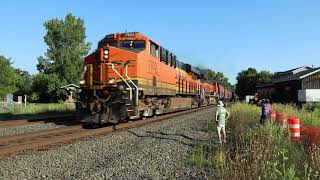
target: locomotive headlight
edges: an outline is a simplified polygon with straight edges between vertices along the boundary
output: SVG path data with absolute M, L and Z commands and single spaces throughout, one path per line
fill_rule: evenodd
M 108 84 L 113 85 L 111 84 L 115 84 L 115 80 L 114 79 L 110 79 L 108 82 Z
M 108 50 L 104 50 L 104 57 L 105 59 L 109 58 L 109 51 Z
M 81 85 L 83 85 L 87 82 L 85 80 L 81 80 L 79 83 Z

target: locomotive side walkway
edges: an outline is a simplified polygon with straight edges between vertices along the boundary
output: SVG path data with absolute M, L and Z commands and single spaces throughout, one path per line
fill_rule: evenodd
M 0 179 L 12 178 L 17 179 L 28 178 L 32 179 L 37 178 L 52 179 L 50 178 L 87 179 L 161 179 L 166 178 L 170 179 L 174 178 L 183 179 L 202 179 L 208 176 L 201 171 L 197 170 L 187 165 L 188 156 L 197 143 L 208 143 L 212 142 L 212 133 L 208 134 L 205 130 L 207 126 L 208 119 L 213 117 L 215 108 L 210 108 L 198 112 L 173 118 L 169 120 L 126 131 L 118 132 L 87 140 L 79 141 L 69 145 L 52 149 L 48 151 L 38 152 L 27 155 L 23 155 L 0 161 Z

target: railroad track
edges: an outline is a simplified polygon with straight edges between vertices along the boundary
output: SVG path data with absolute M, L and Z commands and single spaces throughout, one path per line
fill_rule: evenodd
M 111 126 L 95 129 L 85 129 L 80 125 L 66 127 L 47 130 L 39 131 L 28 133 L 10 136 L 0 138 L 0 157 L 5 157 L 14 154 L 27 152 L 32 150 L 47 149 L 53 146 L 71 143 L 73 141 L 85 138 L 111 133 L 113 132 L 126 130 L 132 128 L 136 128 L 141 127 L 147 124 L 158 122 L 182 115 L 189 114 L 194 112 L 203 110 L 214 106 L 208 106 L 195 109 L 173 113 L 147 119 L 134 121 L 130 123 L 124 123 L 113 126 Z
M 0 121 L 0 128 L 12 128 L 27 125 L 31 124 L 48 123 L 53 122 L 70 121 L 75 120 L 75 116 L 71 115 L 66 115 L 68 116 L 63 116 L 51 117 L 35 119 L 30 119 L 12 120 Z

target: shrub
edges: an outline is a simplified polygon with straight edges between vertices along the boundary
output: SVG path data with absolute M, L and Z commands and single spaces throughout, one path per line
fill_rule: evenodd
M 64 101 L 60 99 L 59 101 L 58 99 L 58 104 L 64 104 Z

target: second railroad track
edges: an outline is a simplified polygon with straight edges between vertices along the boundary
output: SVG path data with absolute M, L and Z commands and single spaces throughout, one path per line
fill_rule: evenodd
M 67 144 L 75 140 L 81 139 L 114 132 L 119 131 L 128 130 L 126 129 L 141 127 L 147 124 L 151 123 L 158 122 L 178 116 L 191 113 L 212 107 L 213 106 L 208 106 L 195 109 L 173 113 L 151 118 L 140 120 L 135 121 L 128 123 L 124 123 L 113 126 L 104 127 L 96 129 L 85 129 L 80 125 L 70 126 L 59 128 L 52 129 L 48 130 L 38 131 L 22 134 L 15 135 L 2 137 L 0 139 L 0 157 L 4 157 L 13 154 L 22 153 L 28 151 L 34 150 L 45 149 L 54 146 L 63 144 Z
M 0 128 L 13 128 L 21 126 L 33 124 L 46 123 L 58 122 L 65 121 L 70 121 L 68 122 L 75 120 L 75 116 L 73 115 L 65 115 L 65 116 L 47 117 L 43 118 L 31 119 L 26 119 L 10 120 L 0 121 Z

